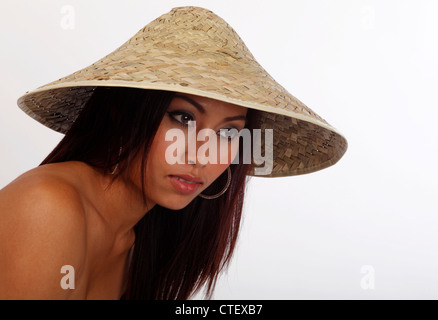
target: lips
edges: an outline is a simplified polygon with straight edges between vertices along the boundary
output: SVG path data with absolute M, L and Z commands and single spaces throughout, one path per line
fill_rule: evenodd
M 202 185 L 202 181 L 200 178 L 188 175 L 170 175 L 169 177 L 171 183 L 176 190 L 183 194 L 192 194 Z
M 193 183 L 202 183 L 202 180 L 199 178 L 194 176 L 186 175 L 174 175 L 174 177 L 175 177 L 186 182 Z

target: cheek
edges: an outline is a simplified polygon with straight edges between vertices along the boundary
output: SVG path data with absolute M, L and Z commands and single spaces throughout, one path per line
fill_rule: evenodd
M 225 172 L 229 165 L 227 164 L 211 164 L 206 166 L 204 171 L 206 175 L 204 176 L 208 177 L 208 181 L 206 185 L 205 185 L 203 189 L 205 190 L 207 188 L 212 184 Z
M 165 157 L 166 149 L 173 142 L 165 141 L 165 131 L 161 127 L 157 132 L 149 150 L 148 156 L 147 167 L 148 172 L 153 176 L 160 174 L 167 171 L 169 164 L 167 164 Z
M 221 164 L 231 164 L 234 159 L 240 151 L 239 148 L 239 139 L 234 139 L 233 141 L 229 142 L 224 141 L 222 140 L 218 145 L 219 149 L 218 150 L 218 163 Z

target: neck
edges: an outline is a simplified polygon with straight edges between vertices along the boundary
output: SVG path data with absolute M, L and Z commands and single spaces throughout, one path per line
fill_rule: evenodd
M 110 183 L 113 177 L 110 173 L 105 175 L 94 168 L 97 185 L 100 191 L 98 194 L 102 196 L 100 200 L 101 214 L 116 235 L 122 236 L 126 234 L 131 233 L 133 228 L 155 204 L 151 201 L 147 199 L 146 203 L 144 202 L 141 188 L 139 188 L 128 179 L 119 176 L 110 186 Z

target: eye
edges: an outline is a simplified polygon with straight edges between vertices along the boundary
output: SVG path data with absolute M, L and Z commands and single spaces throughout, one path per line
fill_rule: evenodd
M 194 121 L 194 118 L 190 113 L 182 111 L 172 111 L 167 113 L 169 114 L 169 115 L 172 120 L 184 126 L 188 126 L 188 122 L 190 121 Z

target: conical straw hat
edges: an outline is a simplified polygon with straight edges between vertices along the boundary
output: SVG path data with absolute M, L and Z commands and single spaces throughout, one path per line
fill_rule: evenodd
M 263 177 L 275 177 L 305 174 L 329 167 L 337 162 L 347 150 L 347 141 L 338 131 L 274 80 L 255 59 L 239 36 L 226 22 L 211 11 L 203 8 L 190 6 L 175 8 L 146 25 L 124 44 L 103 58 L 89 66 L 72 74 L 42 86 L 21 96 L 17 102 L 20 108 L 30 116 L 46 126 L 61 133 L 66 133 L 97 86 L 127 87 L 175 91 L 207 97 L 259 110 L 262 116 L 261 129 L 273 129 L 273 156 L 272 171 Z

